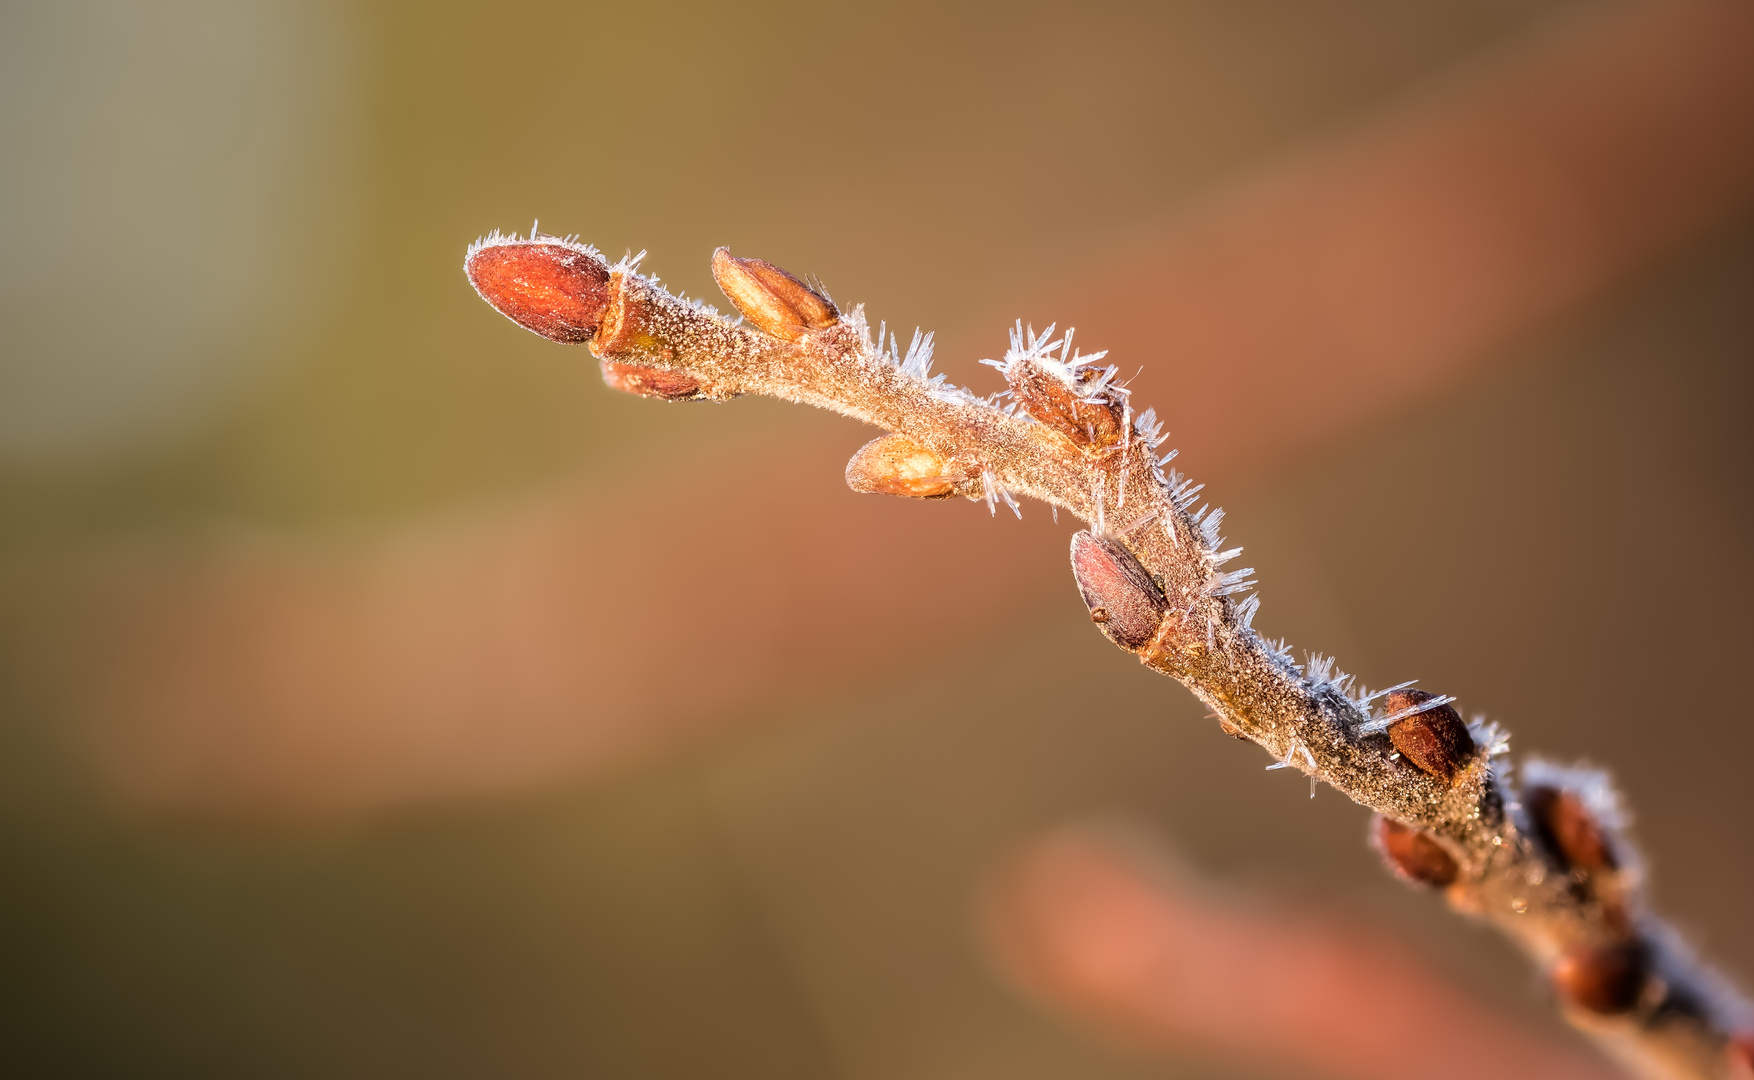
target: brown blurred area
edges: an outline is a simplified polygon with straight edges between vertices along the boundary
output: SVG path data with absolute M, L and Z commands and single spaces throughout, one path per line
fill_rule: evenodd
M 1381 685 L 1415 676 L 1511 726 L 1514 752 L 1588 758 L 1614 769 L 1637 812 L 1661 907 L 1732 973 L 1754 978 L 1751 725 L 1739 678 L 1754 640 L 1750 418 L 1754 312 L 1754 21 L 1738 3 L 1190 3 L 1163 5 L 682 6 L 173 3 L 85 2 L 4 9 L 6 272 L 0 386 L 0 954 L 6 974 L 0 1057 L 15 1075 L 1165 1076 L 1347 1075 L 1344 1056 L 1248 1058 L 1163 1025 L 1132 1039 L 1181 984 L 1140 977 L 1115 996 L 1080 994 L 1079 965 L 993 963 L 994 911 L 1135 911 L 1149 894 L 1037 837 L 1090 814 L 1128 819 L 1226 888 L 1379 935 L 1402 983 L 1587 1072 L 1510 948 L 1387 879 L 1364 844 L 1364 811 L 1263 768 L 1260 751 L 1221 737 L 1185 691 L 1138 668 L 1088 629 L 1063 565 L 1068 522 L 852 496 L 840 464 L 871 433 L 773 401 L 670 407 L 607 392 L 588 357 L 518 332 L 472 296 L 458 269 L 466 241 L 494 227 L 572 232 L 710 300 L 707 256 L 718 243 L 812 274 L 877 318 L 939 330 L 941 368 L 985 393 L 1010 318 L 1077 323 L 1082 347 L 1113 348 L 1262 573 L 1261 627 Z M 999 873 L 1023 852 L 1068 879 Z M 1362 967 L 1329 989 L 1372 987 Z

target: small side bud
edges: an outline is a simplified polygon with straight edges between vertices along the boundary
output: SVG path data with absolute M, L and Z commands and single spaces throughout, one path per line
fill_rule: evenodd
M 1106 636 L 1123 648 L 1135 652 L 1150 642 L 1156 633 L 1168 608 L 1164 595 L 1139 560 L 1119 541 L 1081 531 L 1074 534 L 1071 546 L 1071 559 L 1077 584 L 1094 621 L 1098 622 Z
M 1114 392 L 1105 389 L 1091 392 L 1088 386 L 1106 373 L 1089 369 L 1059 372 L 1031 358 L 1021 357 L 1008 362 L 1003 371 L 1012 395 L 1030 416 L 1087 450 L 1104 450 L 1121 442 L 1124 434 L 1125 407 Z
M 1561 1000 L 1572 1007 L 1600 1015 L 1614 1015 L 1629 1012 L 1638 1004 L 1646 986 L 1648 967 L 1645 952 L 1636 946 L 1578 946 L 1561 955 L 1550 970 L 1550 981 Z
M 1475 752 L 1475 745 L 1462 718 L 1452 706 L 1443 704 L 1412 715 L 1389 726 L 1387 733 L 1395 749 L 1420 769 L 1449 783 Z M 1389 694 L 1385 699 L 1383 710 L 1390 715 L 1417 707 L 1437 696 L 1414 688 Z
M 1217 721 L 1222 732 L 1234 739 L 1245 742 L 1251 742 L 1248 736 L 1235 724 L 1226 718 L 1219 716 Z
M 501 239 L 496 235 L 471 247 L 465 262 L 466 276 L 479 295 L 503 315 L 530 331 L 557 342 L 575 344 L 590 341 L 601 324 L 608 301 L 609 270 L 603 260 L 590 248 L 553 238 Z
M 832 303 L 786 271 L 762 260 L 734 257 L 723 246 L 713 253 L 712 270 L 715 280 L 726 296 L 748 320 L 765 333 L 787 341 L 798 341 L 809 331 L 830 327 L 837 323 L 840 315 Z
M 1447 850 L 1426 832 L 1379 814 L 1374 816 L 1371 831 L 1372 844 L 1392 871 L 1404 881 L 1411 884 L 1434 888 L 1446 887 L 1455 881 L 1459 871 L 1457 863 Z
M 855 492 L 884 494 L 929 499 L 944 498 L 953 494 L 958 481 L 949 462 L 927 447 L 902 435 L 892 434 L 873 439 L 853 455 L 846 468 L 847 485 Z
M 1618 862 L 1599 822 L 1575 793 L 1543 784 L 1524 791 L 1524 803 L 1528 811 L 1532 830 L 1539 841 L 1566 869 L 1594 872 L 1615 870 Z
M 702 382 L 687 373 L 675 370 L 627 364 L 604 360 L 599 363 L 604 382 L 613 389 L 627 393 L 670 401 L 694 400 L 706 397 Z

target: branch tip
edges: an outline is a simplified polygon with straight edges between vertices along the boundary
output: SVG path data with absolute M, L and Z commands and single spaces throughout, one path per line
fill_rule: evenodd
M 465 275 L 480 296 L 502 314 L 524 328 L 558 343 L 576 344 L 590 341 L 600 326 L 608 303 L 609 269 L 594 248 L 561 238 L 541 236 L 533 231 L 529 240 L 494 233 L 471 246 L 465 260 Z

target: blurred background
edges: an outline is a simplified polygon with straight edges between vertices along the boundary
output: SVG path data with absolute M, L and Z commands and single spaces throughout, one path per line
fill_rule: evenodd
M 1263 632 L 1330 654 L 1374 687 L 1413 678 L 1511 726 L 1514 749 L 1610 766 L 1633 805 L 1660 907 L 1731 975 L 1754 978 L 1754 784 L 1745 676 L 1754 622 L 1754 16 L 1732 0 L 1206 0 L 1153 4 L 697 4 L 9 0 L 0 6 L 0 876 L 0 1059 L 14 1076 L 1166 1077 L 1439 1075 L 1360 1035 L 1391 1000 L 1474 1033 L 1457 1075 L 1601 1075 L 1510 946 L 1388 879 L 1363 841 L 1367 813 L 1220 734 L 1185 690 L 1145 671 L 1091 630 L 1064 563 L 1071 522 L 853 496 L 840 470 L 872 431 L 772 401 L 670 406 L 607 392 L 590 357 L 517 330 L 473 296 L 459 269 L 466 244 L 492 228 L 573 233 L 709 300 L 715 245 L 812 274 L 892 327 L 936 329 L 941 369 L 985 394 L 1012 320 L 1076 322 L 1082 348 L 1110 348 L 1260 570 Z M 1197 1017 L 1217 999 L 1254 1022 Z

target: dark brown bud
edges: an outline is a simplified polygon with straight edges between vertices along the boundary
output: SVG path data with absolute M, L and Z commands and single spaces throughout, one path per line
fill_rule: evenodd
M 853 455 L 846 468 L 846 480 L 852 491 L 922 498 L 943 498 L 952 495 L 959 480 L 949 462 L 927 447 L 898 433 L 873 439 Z
M 627 364 L 604 360 L 600 364 L 603 380 L 611 388 L 627 393 L 673 401 L 698 399 L 706 396 L 701 381 L 683 371 Z
M 1614 870 L 1618 864 L 1611 847 L 1598 821 L 1575 793 L 1555 787 L 1543 785 L 1525 790 L 1524 797 L 1532 831 L 1541 844 L 1568 870 L 1597 871 Z
M 1124 434 L 1125 410 L 1117 395 L 1111 391 L 1086 392 L 1084 386 L 1099 376 L 1101 370 L 1075 370 L 1070 381 L 1034 360 L 1020 357 L 1006 365 L 1004 373 L 1013 396 L 1030 416 L 1085 449 L 1100 450 L 1119 444 Z
M 472 247 L 465 261 L 465 274 L 480 296 L 508 318 L 532 332 L 561 343 L 575 344 L 590 341 L 600 325 L 608 302 L 609 271 L 604 261 L 588 248 L 552 238 L 500 240 L 497 235 Z
M 1457 863 L 1447 850 L 1426 832 L 1379 814 L 1373 818 L 1371 833 L 1372 844 L 1395 874 L 1407 883 L 1436 888 L 1448 886 L 1456 880 L 1458 873 Z
M 1579 946 L 1563 954 L 1554 964 L 1550 973 L 1551 983 L 1559 997 L 1570 1006 L 1601 1015 L 1612 1015 L 1628 1012 L 1637 1005 L 1646 985 L 1648 966 L 1645 950 L 1633 945 L 1619 946 Z
M 1449 783 L 1475 752 L 1475 745 L 1466 725 L 1452 705 L 1442 704 L 1422 711 L 1388 726 L 1387 733 L 1395 749 L 1420 769 Z M 1434 699 L 1436 695 L 1414 689 L 1395 691 L 1384 699 L 1384 715 L 1391 715 L 1415 708 Z
M 1135 652 L 1150 642 L 1158 630 L 1168 605 L 1162 592 L 1134 555 L 1120 541 L 1081 531 L 1074 534 L 1071 546 L 1071 561 L 1081 594 L 1094 619 L 1097 611 L 1105 612 L 1106 618 L 1098 620 L 1106 636 L 1124 648 Z
M 712 269 L 715 280 L 726 296 L 749 321 L 762 331 L 786 341 L 797 341 L 808 331 L 833 326 L 839 320 L 838 312 L 830 301 L 781 268 L 761 260 L 735 257 L 722 247 L 713 252 Z

